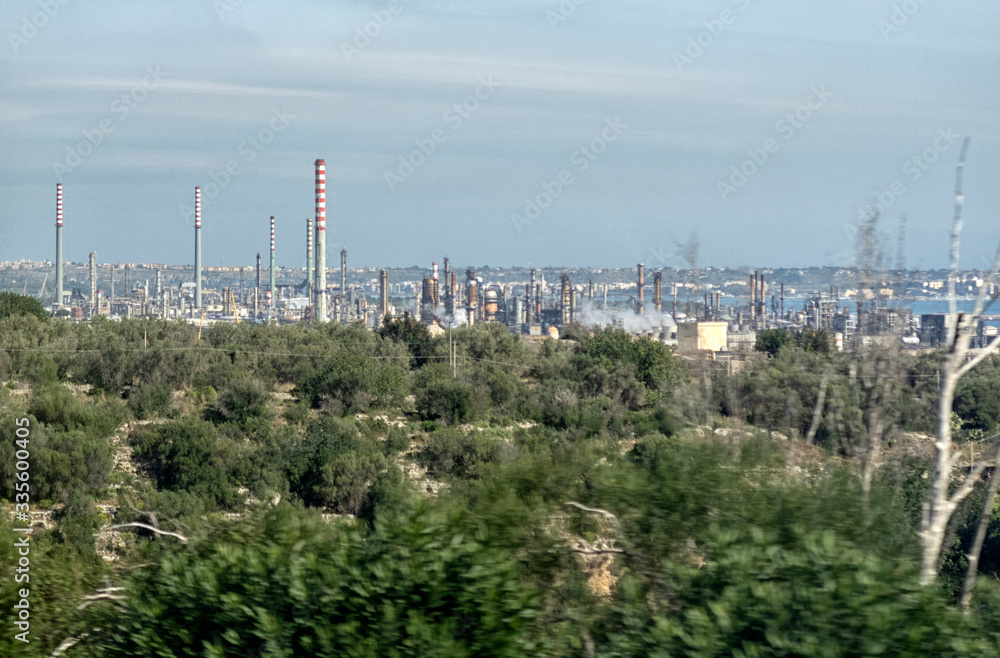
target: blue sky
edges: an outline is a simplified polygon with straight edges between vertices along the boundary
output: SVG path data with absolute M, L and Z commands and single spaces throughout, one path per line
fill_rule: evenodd
M 900 214 L 907 215 L 907 265 L 936 268 L 946 262 L 959 134 L 972 136 L 966 176 L 966 226 L 962 265 L 981 268 L 1000 238 L 1000 5 L 989 1 L 853 0 L 813 4 L 790 0 L 636 1 L 584 0 L 269 2 L 261 0 L 41 0 L 5 0 L 0 12 L 0 260 L 53 258 L 55 182 L 66 186 L 66 258 L 80 262 L 94 249 L 100 261 L 190 263 L 193 259 L 191 206 L 195 184 L 205 189 L 204 263 L 249 265 L 269 244 L 268 216 L 277 216 L 278 262 L 289 266 L 305 264 L 305 219 L 313 214 L 313 161 L 327 160 L 329 195 L 328 262 L 346 245 L 352 267 L 424 264 L 448 254 L 456 265 L 683 266 L 678 247 L 697 236 L 699 265 L 769 267 L 851 264 L 858 208 L 882 200 L 887 250 L 894 255 Z

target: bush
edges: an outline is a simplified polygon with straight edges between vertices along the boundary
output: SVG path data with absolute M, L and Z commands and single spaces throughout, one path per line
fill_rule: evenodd
M 162 424 L 152 431 L 140 432 L 133 439 L 136 457 L 146 461 L 160 488 L 181 492 L 188 492 L 198 495 L 214 506 L 231 507 L 237 504 L 239 499 L 234 489 L 234 474 L 242 469 L 241 458 L 235 449 L 219 441 L 214 426 L 203 421 L 187 419 Z
M 668 566 L 674 595 L 668 612 L 653 612 L 635 581 L 622 584 L 622 597 L 605 640 L 621 655 L 722 657 L 727 656 L 952 656 L 981 655 L 988 647 L 971 639 L 970 626 L 959 611 L 949 607 L 937 590 L 919 586 L 913 564 L 879 559 L 837 539 L 831 531 L 797 536 L 792 546 L 757 528 L 748 533 L 728 532 L 715 534 L 708 548 L 707 563 L 700 568 L 676 563 Z
M 417 373 L 414 386 L 417 411 L 424 420 L 440 420 L 453 423 L 463 423 L 472 420 L 476 415 L 473 390 L 454 378 L 450 368 L 445 364 L 431 364 L 423 368 Z
M 147 419 L 155 416 L 166 415 L 169 410 L 172 396 L 172 391 L 169 386 L 162 384 L 145 384 L 128 389 L 127 402 L 133 414 L 138 419 Z
M 509 556 L 464 533 L 453 523 L 420 508 L 378 523 L 368 537 L 349 526 L 325 523 L 316 516 L 298 513 L 286 505 L 241 523 L 222 525 L 211 534 L 159 559 L 158 564 L 135 574 L 120 612 L 109 613 L 100 625 L 104 630 L 88 641 L 106 656 L 164 655 L 179 656 L 228 655 L 309 656 L 522 656 L 532 649 L 526 642 L 528 624 L 537 609 L 538 597 L 521 585 L 517 563 Z
M 218 395 L 207 414 L 210 420 L 217 422 L 231 422 L 242 425 L 252 420 L 266 417 L 268 413 L 267 404 L 270 398 L 270 392 L 260 381 L 251 379 L 236 379 L 229 382 Z

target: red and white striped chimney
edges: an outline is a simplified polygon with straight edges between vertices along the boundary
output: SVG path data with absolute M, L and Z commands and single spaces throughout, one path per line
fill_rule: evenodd
M 315 288 L 316 300 L 314 306 L 317 320 L 324 323 L 327 319 L 325 234 L 326 228 L 326 179 L 325 162 L 322 158 L 315 161 L 315 204 L 316 238 L 316 284 Z

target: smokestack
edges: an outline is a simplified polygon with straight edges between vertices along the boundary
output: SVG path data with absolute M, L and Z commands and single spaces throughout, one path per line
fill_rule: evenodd
M 571 321 L 571 292 L 570 276 L 565 273 L 561 275 L 560 305 L 561 315 L 561 321 L 564 326 Z
M 275 264 L 275 217 L 270 215 L 270 265 L 269 270 L 271 301 L 271 307 L 276 306 L 277 298 Z
M 756 285 L 757 275 L 756 271 L 750 276 L 750 309 L 751 319 L 755 318 L 756 310 Z
M 530 271 L 530 284 L 528 299 L 528 312 L 529 316 L 528 321 L 529 324 L 536 324 L 536 309 L 539 305 L 537 298 L 532 298 L 536 290 L 536 271 L 534 267 Z
M 197 186 L 195 188 L 195 289 L 195 295 L 194 306 L 198 309 L 202 309 L 202 276 L 201 253 L 201 188 Z
M 641 262 L 637 267 L 638 271 L 638 278 L 637 285 L 638 291 L 637 314 L 644 314 L 644 266 Z
M 56 307 L 63 305 L 64 289 L 63 250 L 62 230 L 63 232 L 63 185 L 59 183 L 56 190 L 56 217 L 57 221 L 56 228 Z
M 307 218 L 307 266 L 306 289 L 307 295 L 311 303 L 312 297 L 312 293 L 314 285 L 313 240 L 313 218 Z
M 766 307 L 767 299 L 765 274 L 760 274 L 759 301 L 761 309 L 760 315 L 763 317 L 767 317 L 767 311 Z
M 97 299 L 97 281 L 96 258 L 96 252 L 90 252 L 89 257 L 90 289 L 91 317 L 95 316 L 98 312 Z
M 316 319 L 321 322 L 327 322 L 326 275 L 326 188 L 325 162 L 322 158 L 315 161 L 315 196 L 316 244 L 316 300 L 314 304 Z
M 576 322 L 578 317 L 577 310 L 577 293 L 575 289 L 571 288 L 570 293 L 570 322 Z
M 446 314 L 450 315 L 454 314 L 451 288 L 449 284 L 451 280 L 450 261 L 449 257 L 445 257 L 443 262 L 444 270 L 444 296 L 445 310 Z
M 784 285 L 782 282 L 779 287 L 780 287 L 780 309 L 781 317 L 784 318 Z
M 382 320 L 388 312 L 388 282 L 387 284 L 388 276 L 387 269 L 383 268 L 380 273 L 380 319 L 379 317 L 380 325 Z
M 341 304 L 340 308 L 341 312 L 340 317 L 342 322 L 346 323 L 348 317 L 347 298 L 346 267 L 347 268 L 347 249 L 342 249 L 340 253 L 341 259 L 341 281 L 340 285 L 341 297 Z
M 676 322 L 677 312 L 677 297 L 678 287 L 676 282 L 672 282 L 672 317 Z
M 591 278 L 588 282 L 588 301 L 592 303 L 594 298 L 594 286 Z
M 255 292 L 259 297 L 261 285 L 261 256 L 259 251 L 256 256 L 256 281 Z
M 536 284 L 535 297 L 535 308 L 536 320 L 537 324 L 541 324 L 542 310 L 542 283 Z
M 662 312 L 662 272 L 658 271 L 654 273 L 654 307 L 658 312 Z
M 162 277 L 161 270 L 157 268 L 156 272 L 155 285 L 155 295 L 158 299 L 160 297 L 163 291 L 162 282 Z

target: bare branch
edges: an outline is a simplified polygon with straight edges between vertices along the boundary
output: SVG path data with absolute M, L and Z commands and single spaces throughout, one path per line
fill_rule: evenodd
M 612 513 L 606 510 L 597 508 L 591 508 L 574 501 L 568 501 L 563 504 L 566 506 L 572 506 L 586 512 L 600 514 L 612 520 L 617 520 L 616 516 Z
M 148 530 L 158 535 L 172 536 L 184 543 L 188 542 L 188 538 L 178 533 L 161 530 L 159 528 L 140 522 L 132 522 L 106 527 L 94 535 L 97 536 L 103 533 L 129 527 L 135 527 Z
M 977 365 L 990 356 L 996 353 L 1000 347 L 1000 336 L 995 338 L 984 348 L 971 359 L 965 363 L 958 369 L 957 374 L 958 378 L 960 378 L 969 372 Z
M 109 588 L 111 587 L 97 590 L 97 594 L 83 596 L 84 602 L 76 608 L 81 611 L 93 603 L 103 600 L 119 601 L 127 599 L 122 595 L 115 594 L 112 592 L 125 590 L 120 587 Z
M 949 314 L 953 316 L 957 315 L 956 285 L 958 272 L 960 237 L 962 226 L 962 210 L 964 202 L 964 195 L 962 191 L 962 185 L 965 161 L 970 140 L 967 136 L 963 141 L 956 173 L 956 201 L 951 235 L 950 252 L 950 263 L 948 279 Z
M 990 271 L 979 291 L 971 318 L 970 323 L 977 321 L 984 312 L 986 306 L 987 290 L 991 287 L 988 285 L 995 281 L 1000 265 L 1000 243 L 998 247 L 991 265 Z M 996 296 L 991 296 L 990 302 L 992 303 Z
M 996 441 L 994 448 L 992 458 L 994 465 L 987 488 L 987 494 L 983 504 L 972 547 L 967 555 L 967 569 L 961 597 L 961 604 L 964 611 L 968 613 L 979 568 L 979 561 L 993 509 L 995 498 L 1000 481 L 1000 441 Z
M 982 474 L 992 461 L 992 456 L 979 462 L 975 466 L 970 472 L 962 484 L 952 495 L 948 500 L 950 505 L 956 506 L 969 495 Z
M 63 655 L 68 650 L 90 635 L 87 631 L 82 634 L 68 638 L 58 645 L 50 655 L 50 658 L 58 658 Z M 94 628 L 95 632 L 101 630 Z
M 824 373 L 821 380 L 818 397 L 814 409 L 813 416 L 805 441 L 807 445 L 812 445 L 822 417 L 828 383 L 829 383 L 830 372 L 828 368 Z

